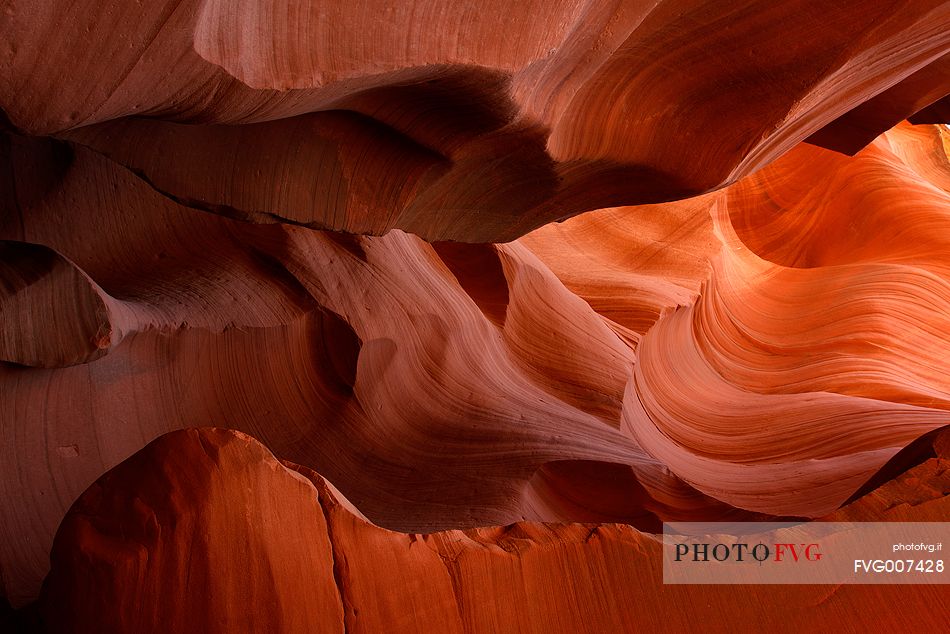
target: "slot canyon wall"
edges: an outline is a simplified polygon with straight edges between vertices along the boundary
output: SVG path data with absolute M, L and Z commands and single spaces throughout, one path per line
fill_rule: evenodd
M 4 625 L 34 632 L 326 632 L 939 631 L 950 619 L 947 586 L 663 586 L 659 534 L 666 521 L 948 521 L 950 510 L 950 5 L 945 1 L 586 0 L 436 1 L 5 0 L 0 7 L 0 591 Z

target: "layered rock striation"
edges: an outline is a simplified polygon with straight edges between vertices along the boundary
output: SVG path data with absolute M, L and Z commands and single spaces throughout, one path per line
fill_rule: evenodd
M 623 524 L 542 524 L 522 522 L 507 526 L 420 534 L 391 532 L 370 524 L 327 480 L 303 466 L 280 462 L 254 440 L 237 432 L 206 428 L 173 432 L 158 439 L 101 478 L 83 494 L 64 519 L 53 548 L 51 573 L 44 586 L 39 611 L 55 629 L 101 632 L 176 631 L 374 632 L 436 630 L 442 632 L 522 631 L 589 632 L 649 630 L 688 631 L 700 624 L 708 632 L 817 630 L 840 623 L 849 627 L 939 630 L 945 621 L 940 586 L 738 586 L 678 586 L 662 586 L 660 539 Z M 912 500 L 912 507 L 873 514 L 878 520 L 937 521 L 947 516 L 947 496 Z M 946 432 L 938 440 L 940 455 L 904 474 L 927 483 L 915 488 L 948 487 Z M 875 499 L 874 493 L 845 507 L 833 520 L 867 518 Z
M 950 118 L 950 5 L 944 2 L 625 2 L 428 3 L 334 2 L 12 2 L 0 14 L 0 597 L 16 608 L 34 603 L 43 627 L 71 631 L 626 631 L 658 625 L 792 629 L 840 622 L 934 627 L 947 619 L 936 589 L 750 587 L 748 605 L 719 588 L 663 588 L 656 534 L 665 520 L 945 520 L 950 336 Z

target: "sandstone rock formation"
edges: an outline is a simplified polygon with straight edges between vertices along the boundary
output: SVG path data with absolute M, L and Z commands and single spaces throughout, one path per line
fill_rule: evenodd
M 14 129 L 33 134 L 54 134 L 95 150 L 142 176 L 158 191 L 187 205 L 254 222 L 284 222 L 377 235 L 397 227 L 431 240 L 506 242 L 547 222 L 610 205 L 667 201 L 709 191 L 757 170 L 830 123 L 850 152 L 950 91 L 946 61 L 950 10 L 942 0 L 825 3 L 817 0 L 718 2 L 691 0 L 491 3 L 440 2 L 429 4 L 300 0 L 233 5 L 213 0 L 138 3 L 128 0 L 64 3 L 9 0 L 0 27 L 6 60 L 0 65 L 0 106 Z
M 950 128 L 950 4 L 936 0 L 860 2 L 559 1 L 508 3 L 334 1 L 10 2 L 0 13 L 0 596 L 34 626 L 59 631 L 628 631 L 635 628 L 792 629 L 838 623 L 932 627 L 948 617 L 938 589 L 748 588 L 747 602 L 720 588 L 662 588 L 655 535 L 665 520 L 946 520 L 947 431 L 950 420 Z
M 395 533 L 372 525 L 330 484 L 312 470 L 292 464 L 281 465 L 265 448 L 241 433 L 206 428 L 168 433 L 105 475 L 84 494 L 66 516 L 52 551 L 52 570 L 43 589 L 40 611 L 55 628 L 105 632 L 178 631 L 380 632 L 385 631 L 512 631 L 588 632 L 653 630 L 661 622 L 665 631 L 687 631 L 702 623 L 703 631 L 814 631 L 837 622 L 868 630 L 889 626 L 898 630 L 937 631 L 946 623 L 942 586 L 743 586 L 739 597 L 734 586 L 662 586 L 658 538 L 622 524 L 548 525 L 523 522 L 504 527 L 445 531 L 426 535 Z M 897 516 L 904 521 L 936 521 L 947 518 L 948 497 L 919 501 Z M 946 431 L 939 442 L 938 472 L 927 483 L 947 490 Z M 853 519 L 864 517 L 872 503 L 861 499 L 840 511 Z M 932 473 L 926 463 L 906 473 L 907 480 Z

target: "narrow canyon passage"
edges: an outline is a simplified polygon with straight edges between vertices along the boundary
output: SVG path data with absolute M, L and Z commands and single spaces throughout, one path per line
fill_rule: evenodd
M 72 2 L 9 0 L 0 13 L 0 621 L 12 631 L 143 632 L 522 632 L 940 630 L 949 619 L 946 585 L 673 586 L 663 583 L 663 526 L 671 522 L 950 522 L 950 4 L 935 0 L 865 2 L 642 0 L 435 1 Z

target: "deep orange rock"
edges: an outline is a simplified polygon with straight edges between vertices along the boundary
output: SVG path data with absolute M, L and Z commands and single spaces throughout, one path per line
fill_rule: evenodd
M 814 629 L 897 627 L 916 630 L 939 629 L 950 614 L 938 586 L 662 586 L 660 544 L 655 537 L 622 525 L 546 525 L 531 523 L 420 535 L 389 532 L 369 524 L 334 488 L 313 471 L 293 465 L 283 466 L 249 436 L 223 430 L 203 429 L 175 432 L 160 438 L 104 476 L 82 496 L 66 516 L 53 549 L 52 570 L 42 593 L 40 613 L 55 632 L 197 631 L 212 632 L 248 631 L 445 632 L 489 631 L 592 632 L 656 629 L 687 631 L 700 626 L 709 632 L 762 631 L 790 632 Z M 900 519 L 920 522 L 947 512 L 946 497 L 902 510 Z M 848 519 L 869 518 L 871 506 L 858 501 Z M 915 479 L 927 472 L 925 466 L 907 472 Z
M 851 588 L 744 589 L 662 588 L 655 536 L 663 520 L 946 519 L 950 330 L 950 134 L 944 126 L 899 123 L 947 123 L 950 4 L 943 2 L 633 0 L 393 3 L 376 0 L 9 2 L 0 9 L 0 606 L 34 602 L 49 572 L 42 608 L 52 626 L 88 630 L 601 631 L 719 629 L 921 628 L 942 624 L 937 590 Z M 175 431 L 224 425 L 239 431 Z
M 163 433 L 188 425 L 228 424 L 259 437 L 283 457 L 325 472 L 371 521 L 394 530 L 427 531 L 520 521 L 623 521 L 648 531 L 671 519 L 750 519 L 773 515 L 821 516 L 834 511 L 915 437 L 947 424 L 945 377 L 938 370 L 945 339 L 932 333 L 945 318 L 946 156 L 937 130 L 900 128 L 852 159 L 806 145 L 735 187 L 670 206 L 631 207 L 595 212 L 503 245 L 429 244 L 397 230 L 384 237 L 349 236 L 290 226 L 243 223 L 177 205 L 104 157 L 77 145 L 10 137 L 6 168 L 18 182 L 0 238 L 49 245 L 69 284 L 52 275 L 40 309 L 64 315 L 80 281 L 105 304 L 122 308 L 104 357 L 74 367 L 0 367 L 3 430 L 4 540 L 0 541 L 5 592 L 17 604 L 34 597 L 46 572 L 45 556 L 65 509 L 96 477 Z M 86 352 L 92 330 L 38 329 L 33 321 L 4 321 L 11 343 L 38 345 L 53 331 L 57 345 Z M 61 366 L 76 362 L 46 352 L 33 366 Z M 863 202 L 864 224 L 846 223 L 855 200 Z M 811 208 L 800 197 L 818 182 L 824 189 Z M 904 240 L 892 238 L 907 217 L 916 219 Z M 822 421 L 833 412 L 841 426 L 830 430 Z M 747 479 L 750 467 L 768 476 Z M 760 428 L 763 417 L 782 424 Z M 837 244 L 822 240 L 837 230 Z
M 334 560 L 324 515 L 311 485 L 282 468 L 264 447 L 239 434 L 217 430 L 188 430 L 170 437 L 173 442 L 153 444 L 103 477 L 71 508 L 51 556 L 56 565 L 45 585 L 44 623 L 53 631 L 143 632 L 148 631 L 341 631 L 342 607 L 333 574 Z M 82 569 L 87 577 L 84 583 L 59 571 Z
M 848 135 L 851 152 L 904 117 L 950 93 L 945 74 L 950 12 L 941 0 L 877 3 L 798 0 L 778 4 L 762 0 L 734 5 L 688 0 L 583 3 L 558 0 L 470 5 L 444 0 L 423 6 L 375 2 L 256 2 L 240 8 L 216 0 L 140 4 L 126 0 L 39 5 L 19 0 L 8 3 L 0 23 L 0 40 L 6 43 L 0 66 L 0 106 L 13 128 L 32 134 L 59 134 L 113 158 L 177 201 L 236 218 L 301 223 L 317 228 L 378 235 L 396 227 L 432 240 L 506 242 L 551 221 L 602 207 L 674 200 L 720 188 L 764 166 L 833 121 L 859 121 L 862 135 Z

